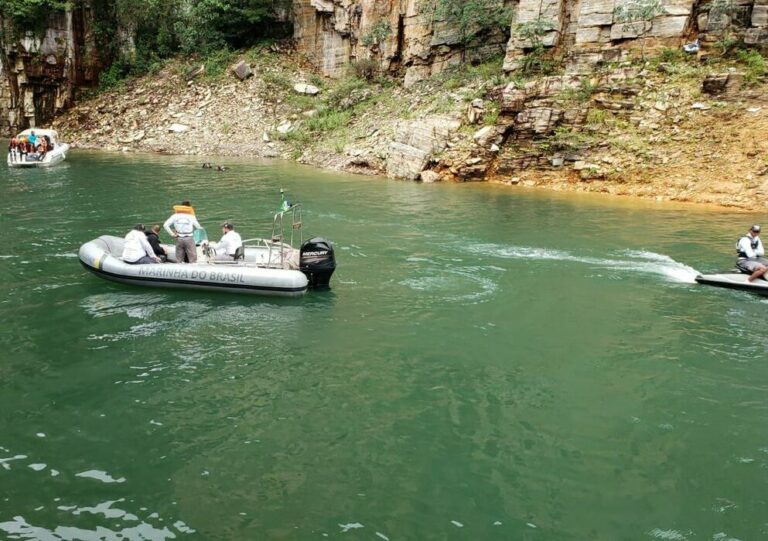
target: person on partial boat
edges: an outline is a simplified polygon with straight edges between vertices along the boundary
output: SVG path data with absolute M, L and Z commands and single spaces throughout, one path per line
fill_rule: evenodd
M 9 157 L 12 163 L 18 161 L 19 149 L 19 143 L 18 139 L 14 137 L 10 141 L 8 149 Z
M 212 247 L 215 251 L 215 259 L 218 261 L 233 261 L 237 252 L 238 248 L 242 247 L 242 240 L 240 235 L 234 229 L 234 225 L 230 222 L 226 222 L 222 224 L 223 235 L 218 243 L 213 243 L 208 246 Z
M 166 220 L 163 226 L 170 236 L 176 239 L 176 263 L 182 263 L 187 262 L 192 263 L 196 263 L 197 259 L 196 249 L 194 239 L 194 229 L 203 229 L 195 217 L 195 213 L 189 201 L 185 201 L 180 205 L 174 206 L 174 214 Z
M 152 247 L 147 240 L 144 224 L 137 224 L 125 237 L 125 241 L 121 258 L 125 262 L 131 264 L 149 264 L 160 263 L 160 258 L 155 255 Z
M 146 232 L 147 240 L 153 249 L 155 255 L 160 258 L 161 262 L 167 262 L 167 255 L 163 247 L 161 246 L 159 238 L 160 227 L 159 223 L 152 226 L 151 230 Z
M 760 225 L 754 224 L 749 230 L 746 235 L 740 238 L 736 246 L 738 257 L 736 265 L 741 271 L 751 275 L 746 279 L 750 282 L 765 275 L 768 270 L 768 260 L 764 259 L 765 252 L 764 247 L 759 237 L 761 229 Z

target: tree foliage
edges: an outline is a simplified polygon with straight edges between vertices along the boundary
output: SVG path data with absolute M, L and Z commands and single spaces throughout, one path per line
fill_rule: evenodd
M 17 31 L 19 30 L 28 31 L 38 31 L 44 27 L 49 13 L 63 10 L 73 2 L 62 0 L 0 0 L 0 19 L 11 21 Z
M 431 11 L 433 22 L 443 22 L 457 29 L 462 45 L 467 46 L 473 43 L 481 36 L 489 31 L 500 30 L 508 33 L 513 17 L 513 13 L 510 7 L 505 6 L 503 0 L 424 0 L 425 11 Z
M 516 24 L 513 29 L 514 33 L 530 45 L 530 49 L 523 58 L 521 62 L 521 68 L 523 73 L 527 74 L 539 72 L 548 72 L 551 68 L 551 63 L 545 59 L 545 48 L 543 39 L 546 34 L 554 30 L 554 26 L 552 22 L 539 16 L 535 19 L 528 22 Z

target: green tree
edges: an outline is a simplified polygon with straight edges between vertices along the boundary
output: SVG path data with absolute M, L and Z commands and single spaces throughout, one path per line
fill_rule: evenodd
M 520 67 L 523 73 L 527 74 L 537 72 L 547 72 L 550 68 L 550 63 L 545 60 L 545 48 L 543 39 L 546 34 L 554 29 L 554 24 L 550 21 L 538 16 L 535 20 L 524 23 L 520 23 L 515 25 L 513 30 L 516 36 L 530 44 L 530 48 L 520 62 Z
M 652 28 L 652 21 L 659 15 L 665 12 L 661 0 L 631 0 L 621 5 L 616 6 L 614 10 L 614 22 L 623 24 L 634 32 L 640 40 L 641 46 L 641 58 L 644 62 L 645 37 Z
M 503 0 L 424 0 L 423 9 L 427 12 L 432 11 L 432 22 L 443 22 L 458 30 L 459 40 L 464 47 L 468 47 L 476 42 L 480 36 L 494 30 L 500 30 L 506 34 L 509 30 L 513 16 L 511 8 L 505 6 Z
M 52 12 L 64 10 L 72 4 L 72 2 L 61 0 L 0 0 L 0 19 L 11 21 L 15 31 L 19 34 L 29 31 L 39 32 L 38 31 L 44 30 L 48 17 Z

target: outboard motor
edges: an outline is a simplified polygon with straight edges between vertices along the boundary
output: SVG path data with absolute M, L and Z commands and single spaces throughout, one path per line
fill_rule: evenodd
M 308 278 L 310 287 L 321 288 L 328 288 L 331 277 L 336 267 L 334 251 L 332 243 L 328 240 L 320 237 L 315 237 L 303 243 L 300 250 L 300 271 L 304 273 Z

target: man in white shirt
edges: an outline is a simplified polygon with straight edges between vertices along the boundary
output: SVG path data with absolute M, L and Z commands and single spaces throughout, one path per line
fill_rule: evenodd
M 173 215 L 166 220 L 163 226 L 170 236 L 176 239 L 176 245 L 175 258 L 177 263 L 185 263 L 183 262 L 195 263 L 197 259 L 196 249 L 193 234 L 195 229 L 202 229 L 195 216 L 189 201 L 184 201 L 179 208 L 189 210 L 181 211 L 177 210 Z
M 736 246 L 738 255 L 737 263 L 737 267 L 744 272 L 751 275 L 746 279 L 750 282 L 762 276 L 768 271 L 768 261 L 764 258 L 765 252 L 764 247 L 759 237 L 761 229 L 760 225 L 753 225 L 744 237 L 740 238 Z
M 216 251 L 216 260 L 225 261 L 233 261 L 235 255 L 238 248 L 242 246 L 242 240 L 240 235 L 234 231 L 234 227 L 232 223 L 226 222 L 222 225 L 223 235 L 219 242 L 210 245 Z
M 139 224 L 125 236 L 125 241 L 121 259 L 130 264 L 149 264 L 160 263 L 160 258 L 156 257 L 153 249 L 147 240 L 145 232 L 145 225 Z

